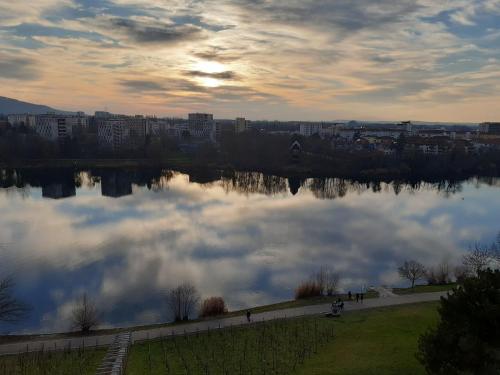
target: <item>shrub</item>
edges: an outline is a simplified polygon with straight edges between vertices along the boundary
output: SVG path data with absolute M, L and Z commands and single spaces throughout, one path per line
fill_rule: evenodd
M 315 281 L 304 281 L 296 288 L 295 293 L 295 299 L 302 299 L 320 296 L 322 295 L 322 286 Z
M 206 317 L 222 315 L 228 312 L 224 300 L 222 297 L 211 297 L 206 299 L 202 302 L 200 314 L 201 317 Z
M 438 310 L 441 318 L 438 325 L 420 337 L 418 358 L 429 374 L 497 374 L 500 367 L 499 349 L 500 345 L 500 271 L 484 271 L 478 270 L 478 277 L 465 278 L 461 288 L 457 288 L 446 298 L 441 298 L 441 304 Z

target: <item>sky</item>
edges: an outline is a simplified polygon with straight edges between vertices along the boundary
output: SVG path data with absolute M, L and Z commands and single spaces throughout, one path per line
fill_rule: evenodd
M 244 117 L 252 119 L 305 120 L 357 119 L 362 120 L 407 120 L 469 122 L 495 121 L 500 119 L 500 0 L 140 0 L 0 0 L 0 95 L 68 110 L 107 110 L 118 113 L 185 117 L 189 112 L 200 111 L 212 113 L 218 118 Z

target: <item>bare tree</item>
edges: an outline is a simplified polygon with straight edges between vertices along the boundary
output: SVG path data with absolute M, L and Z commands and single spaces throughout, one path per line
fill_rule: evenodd
M 340 278 L 338 274 L 332 269 L 326 266 L 322 266 L 318 272 L 313 275 L 312 280 L 320 289 L 322 295 L 326 295 L 331 296 L 336 293 L 339 283 Z
M 331 269 L 327 271 L 326 278 L 326 295 L 331 296 L 338 292 L 338 287 L 340 279 L 340 276 L 332 270 Z
M 7 278 L 0 280 L 0 321 L 9 322 L 17 322 L 25 318 L 29 311 L 29 307 L 25 304 L 18 300 L 13 296 L 13 289 L 15 285 L 13 280 L 11 277 L 7 277 Z
M 450 268 L 448 262 L 444 262 L 434 267 L 429 267 L 426 271 L 426 277 L 428 284 L 440 285 L 449 283 L 451 281 L 450 274 Z
M 494 260 L 499 264 L 500 264 L 500 231 L 499 231 L 496 238 L 496 242 L 493 243 L 491 247 L 491 255 Z
M 469 248 L 469 252 L 463 256 L 462 262 L 464 266 L 468 268 L 470 272 L 476 275 L 481 271 L 488 267 L 492 260 L 492 250 L 487 246 L 476 243 L 473 248 Z
M 322 266 L 319 271 L 318 271 L 312 275 L 311 279 L 316 285 L 319 289 L 321 294 L 324 294 L 326 288 L 327 276 L 328 269 L 324 266 Z
M 80 301 L 74 306 L 72 313 L 72 320 L 73 328 L 78 329 L 84 333 L 88 333 L 92 328 L 96 328 L 99 324 L 99 314 L 94 302 L 89 299 L 86 293 L 84 293 Z
M 189 283 L 184 283 L 174 288 L 170 289 L 167 294 L 167 306 L 171 315 L 175 321 L 188 320 L 191 315 L 195 312 L 200 298 L 195 286 Z
M 413 286 L 410 287 L 414 288 L 415 282 L 418 280 L 423 278 L 426 274 L 426 270 L 424 266 L 420 263 L 411 259 L 410 261 L 405 261 L 403 265 L 398 268 L 399 275 L 403 278 L 409 280 Z

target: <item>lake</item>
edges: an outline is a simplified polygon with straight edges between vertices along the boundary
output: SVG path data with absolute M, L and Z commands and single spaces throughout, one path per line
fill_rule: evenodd
M 397 268 L 404 260 L 415 259 L 427 265 L 435 265 L 443 261 L 457 265 L 468 246 L 477 241 L 491 243 L 500 229 L 500 179 L 429 183 L 422 182 L 406 183 L 357 182 L 338 179 L 290 179 L 256 173 L 232 172 L 193 173 L 189 175 L 173 171 L 148 170 L 144 171 L 116 170 L 71 171 L 47 170 L 26 171 L 0 170 L 0 276 L 12 275 L 16 282 L 16 296 L 33 306 L 29 319 L 17 325 L 0 324 L 0 333 L 21 332 L 52 332 L 69 330 L 73 302 L 86 291 L 96 302 L 101 312 L 104 327 L 161 322 L 167 319 L 164 299 L 165 291 L 185 281 L 193 282 L 203 297 L 223 296 L 232 310 L 291 299 L 295 286 L 324 264 L 334 269 L 341 277 L 341 289 L 356 292 L 371 285 L 407 285 L 398 277 Z

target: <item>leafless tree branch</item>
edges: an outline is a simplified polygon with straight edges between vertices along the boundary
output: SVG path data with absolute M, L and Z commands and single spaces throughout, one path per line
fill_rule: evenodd
M 200 299 L 200 298 L 195 286 L 189 283 L 184 283 L 174 288 L 170 289 L 167 294 L 166 299 L 168 310 L 175 321 L 188 320 L 191 315 L 195 312 Z
M 99 324 L 99 314 L 94 302 L 89 299 L 86 293 L 84 293 L 81 299 L 74 308 L 72 314 L 72 320 L 73 328 L 80 330 L 81 332 L 88 333 L 92 328 L 96 328 Z
M 414 288 L 415 282 L 420 279 L 421 279 L 426 275 L 426 271 L 425 266 L 418 262 L 413 260 L 405 261 L 403 265 L 398 268 L 399 275 L 403 278 L 408 280 L 412 283 L 412 288 Z
M 25 318 L 30 310 L 29 306 L 16 299 L 13 295 L 12 289 L 14 288 L 15 284 L 11 277 L 7 277 L 7 278 L 0 280 L 0 321 L 9 322 L 17 322 Z

